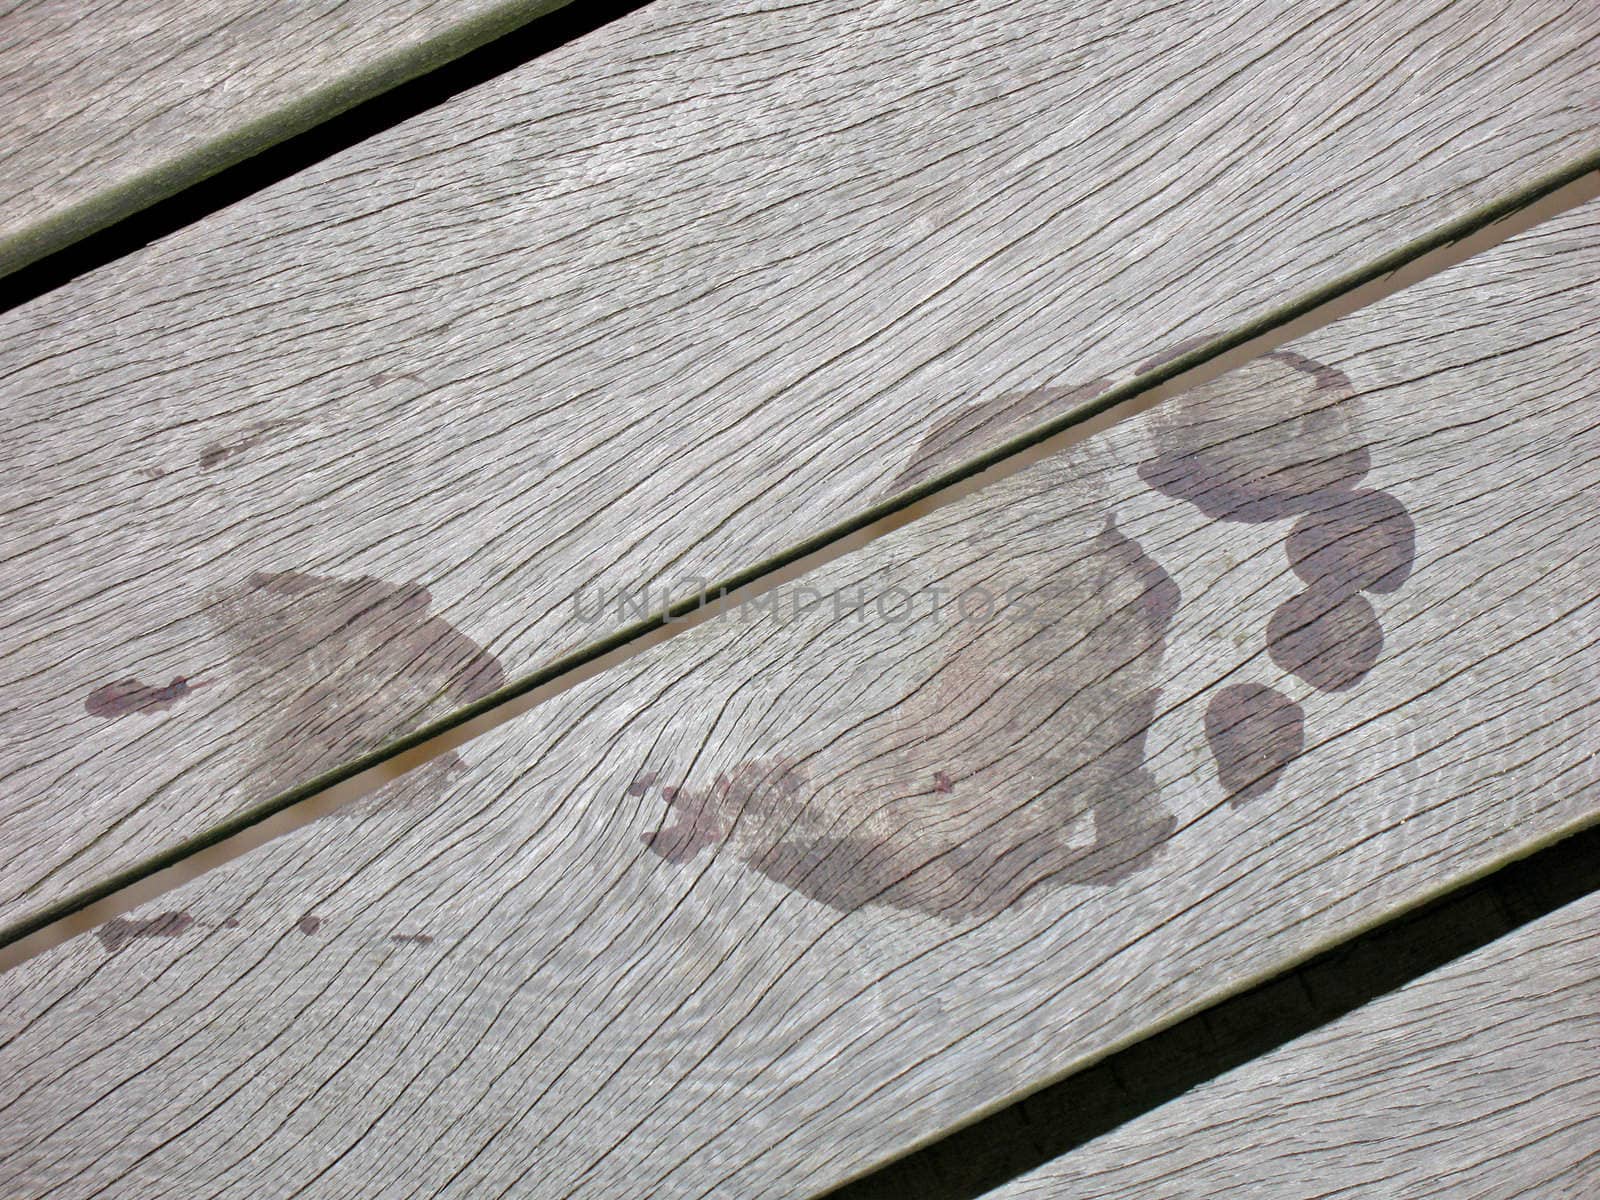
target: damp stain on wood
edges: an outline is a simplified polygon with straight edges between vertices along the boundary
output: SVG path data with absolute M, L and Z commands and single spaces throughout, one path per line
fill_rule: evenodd
M 1009 393 L 962 408 L 935 426 L 920 442 L 909 464 L 895 477 L 885 495 L 900 493 L 1010 439 L 1095 398 L 1111 386 L 1112 380 L 1102 377 L 1080 385 L 1048 386 Z
M 108 952 L 115 954 L 137 939 L 158 937 L 167 938 L 179 936 L 192 926 L 194 920 L 189 913 L 181 911 L 161 913 L 145 919 L 115 918 L 95 930 L 97 938 Z
M 863 740 L 801 754 L 750 758 L 701 786 L 688 779 L 658 787 L 669 814 L 645 842 L 662 860 L 679 865 L 706 851 L 731 855 L 776 883 L 844 913 L 879 904 L 951 920 L 992 917 L 1040 889 L 1071 885 L 1110 886 L 1153 864 L 1177 827 L 1146 764 L 1146 739 L 1157 710 L 1164 641 L 1181 599 L 1177 585 L 1091 494 L 1054 521 L 1060 551 L 1044 579 L 996 546 L 968 546 L 975 561 L 1013 564 L 1030 620 L 998 611 L 964 619 L 961 637 L 940 637 L 931 671 Z M 1046 389 L 958 414 L 928 436 L 927 451 L 891 485 L 901 490 L 971 452 L 974 438 L 990 440 L 1104 389 L 1098 381 L 1081 388 Z M 626 790 L 635 795 L 652 792 L 672 771 L 658 767 L 641 773 Z
M 661 791 L 674 819 L 671 824 L 646 837 L 647 846 L 669 863 L 684 863 L 700 851 L 725 839 L 731 831 L 733 818 L 757 804 L 764 810 L 775 810 L 800 802 L 808 779 L 804 769 L 792 759 L 751 760 L 717 776 L 709 787 L 693 790 L 687 787 L 665 786 Z M 647 790 L 656 777 L 652 774 L 635 779 L 634 788 L 644 779 Z
M 227 649 L 231 688 L 253 712 L 253 799 L 293 781 L 308 779 L 414 729 L 427 720 L 489 695 L 506 683 L 500 661 L 447 620 L 430 612 L 432 597 L 427 587 L 369 577 L 342 578 L 287 571 L 257 572 L 209 596 L 208 615 Z M 433 802 L 464 764 L 456 752 L 435 759 L 341 812 L 359 815 L 380 807 Z
M 1272 661 L 1289 674 L 1296 675 L 1320 692 L 1340 692 L 1355 686 L 1371 671 L 1381 655 L 1384 640 L 1382 626 L 1372 605 L 1360 592 L 1345 592 L 1335 588 L 1318 586 L 1294 596 L 1275 610 L 1267 626 L 1267 644 Z
M 198 457 L 198 464 L 202 470 L 211 470 L 255 447 L 287 425 L 284 419 L 255 423 L 241 436 L 230 442 L 217 441 L 204 447 Z
M 180 676 L 163 686 L 146 685 L 133 678 L 126 678 L 105 685 L 92 691 L 84 701 L 84 709 L 89 715 L 105 719 L 112 719 L 132 713 L 147 713 L 165 711 L 191 694 L 194 689 L 205 685 L 188 677 Z
M 1211 697 L 1204 719 L 1205 735 L 1216 765 L 1218 779 L 1231 802 L 1236 805 L 1272 791 L 1289 765 L 1304 751 L 1304 712 L 1300 705 L 1278 691 L 1261 684 L 1235 684 L 1220 689 Z
M 1343 372 L 1282 349 L 1170 399 L 1152 414 L 1150 426 L 1156 454 L 1139 466 L 1140 477 L 1157 491 L 1189 502 L 1211 519 L 1253 523 L 1279 520 L 1313 510 L 1326 503 L 1328 495 L 1353 487 L 1370 469 L 1369 451 L 1356 426 L 1350 403 L 1355 390 Z
M 772 880 L 843 912 L 878 903 L 955 919 L 998 913 L 1041 885 L 1114 883 L 1152 863 L 1176 827 L 1143 760 L 1158 697 L 1157 671 L 1180 599 L 1176 583 L 1106 512 L 1098 535 L 1063 539 L 1061 569 L 1030 601 L 1044 617 L 1044 633 L 1020 642 L 987 630 L 947 653 L 931 683 L 903 701 L 909 743 L 871 755 L 891 782 L 840 794 L 849 767 L 812 768 L 827 752 L 746 760 L 706 785 L 662 784 L 663 771 L 642 772 L 627 790 L 638 797 L 657 789 L 670 814 L 646 845 L 668 863 L 681 864 L 710 848 L 724 848 Z M 1138 466 L 1143 481 L 1215 521 L 1297 521 L 1284 542 L 1290 567 L 1307 587 L 1263 620 L 1271 660 L 1320 691 L 1343 691 L 1364 679 L 1381 656 L 1384 632 L 1366 593 L 1394 591 L 1412 572 L 1415 537 L 1411 516 L 1396 497 L 1361 485 L 1372 467 L 1351 381 L 1340 370 L 1282 349 L 1174 399 L 1151 418 L 1154 454 Z M 1210 697 L 1203 730 L 1224 793 L 1237 805 L 1273 791 L 1306 746 L 1303 709 L 1288 696 L 1264 685 L 1241 683 Z M 1002 439 L 1102 392 L 1108 380 L 1076 387 L 1044 388 L 970 406 L 935 427 L 889 490 L 912 487 Z M 1001 771 L 941 751 L 965 718 L 982 726 L 988 744 L 1015 747 Z M 969 695 L 991 695 L 990 712 L 974 711 Z
M 98 928 L 95 934 L 109 953 L 119 952 L 135 940 L 143 938 L 172 938 L 204 927 L 187 912 L 174 911 L 161 913 L 143 920 L 116 918 Z M 294 920 L 287 928 L 303 936 L 317 936 L 329 926 L 323 917 L 312 914 L 305 914 Z M 430 933 L 419 931 L 387 935 L 389 942 L 402 945 L 431 945 L 436 940 Z M 243 924 L 237 915 L 229 915 L 214 926 L 220 929 L 242 929 Z
M 1308 585 L 1336 593 L 1370 592 L 1382 594 L 1396 591 L 1410 576 L 1415 558 L 1415 528 L 1407 508 L 1391 494 L 1374 490 L 1356 490 L 1324 497 L 1320 506 L 1301 517 L 1290 532 L 1285 546 L 1293 572 Z
M 1379 615 L 1365 594 L 1394 592 L 1409 579 L 1415 559 L 1415 525 L 1403 503 L 1389 493 L 1361 486 L 1373 464 L 1360 427 L 1356 388 L 1343 372 L 1292 350 L 1276 351 L 1173 399 L 1150 422 L 1155 453 L 1140 466 L 1140 476 L 1155 490 L 1189 503 L 1213 520 L 1249 522 L 1296 520 L 1283 544 L 1290 568 L 1307 587 L 1278 606 L 1266 622 L 1266 645 L 1272 663 L 1318 691 L 1337 694 L 1356 686 L 1373 670 L 1382 655 L 1384 635 Z M 1305 745 L 1300 722 L 1264 689 L 1217 695 L 1206 712 L 1206 734 L 1221 785 L 1236 802 L 1270 791 Z

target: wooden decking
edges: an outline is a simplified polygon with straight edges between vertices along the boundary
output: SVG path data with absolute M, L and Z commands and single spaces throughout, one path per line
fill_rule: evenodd
M 11 920 L 363 752 L 611 631 L 577 616 L 576 596 L 720 577 L 775 554 L 888 493 L 931 434 L 981 402 L 999 407 L 940 461 L 973 455 L 1160 354 L 1262 317 L 1588 150 L 1600 118 L 1572 99 L 1600 67 L 1593 18 L 1576 9 L 1532 42 L 1543 64 L 1509 52 L 1528 36 L 1501 4 L 1406 16 L 1371 52 L 1373 14 L 1295 4 L 1240 20 L 1230 4 L 1123 13 L 1118 38 L 1092 9 L 1061 28 L 1057 4 L 863 13 L 855 3 L 758 13 L 656 4 L 15 311 L 2 321 L 14 590 L 0 692 L 16 713 L 0 776 L 13 799 L 0 830 L 21 852 L 0 867 L 0 917 Z M 270 634 L 285 588 L 304 575 L 327 628 Z M 164 717 L 109 718 L 89 709 L 120 685 Z M 1399 82 L 1413 58 L 1428 64 L 1426 88 Z M 1244 73 L 1234 59 L 1252 45 L 1269 56 Z M 703 46 L 730 61 L 708 84 Z M 929 64 L 914 75 L 886 72 L 885 59 Z M 1275 123 L 1285 94 L 1300 96 L 1290 124 Z
M 1051 1084 L 1590 824 L 1600 815 L 1599 201 L 1568 209 L 1432 275 L 1423 254 L 1457 235 L 1600 182 L 1600 17 L 1584 4 L 1122 4 L 818 4 L 762 10 L 656 0 L 0 315 L 6 517 L 0 897 L 0 1195 L 820 1196 Z M 1268 1195 L 1585 1195 L 1594 1149 L 1588 1064 L 1563 1062 L 1558 1104 L 1517 1056 L 1582 1043 L 1560 1008 L 1590 987 L 1588 898 L 1003 1184 L 998 1197 Z M 184 104 L 146 116 L 140 91 L 239 54 L 245 118 L 287 133 L 328 81 L 403 50 L 365 3 L 334 16 L 300 9 L 279 43 L 265 9 L 197 26 L 169 67 L 111 55 L 63 81 L 109 116 L 71 173 L 50 167 L 79 134 L 20 92 L 12 231 L 125 188 L 126 172 L 227 133 Z M 411 74 L 541 7 L 487 4 L 404 13 Z M 48 4 L 0 15 L 0 78 L 37 72 L 16 47 L 83 44 Z M 680 632 L 639 619 L 729 576 L 752 586 Z M 390 756 L 392 782 L 304 824 L 336 779 Z M 410 738 L 483 709 L 448 752 L 398 757 Z M 283 837 L 189 853 L 277 809 Z M 760 572 L 814 548 L 820 565 L 765 592 Z M 1500 1020 L 1426 1023 L 1449 1005 L 1505 1009 Z M 1447 1162 L 1433 1148 L 1450 1127 L 1485 1130 Z M 1381 277 L 1409 261 L 1422 281 L 1384 296 Z M 1417 1095 L 1444 1088 L 1449 1106 L 1408 1121 Z
M 97 0 L 86 5 L 23 0 L 0 13 L 0 114 L 8 135 L 0 154 L 5 209 L 0 221 L 0 275 L 19 270 L 183 190 L 564 6 L 565 0 L 306 0 L 276 4 L 221 0 L 179 5 L 166 0 Z
M 1594 896 L 1443 969 L 1090 1145 L 991 1193 L 993 1200 L 1130 1200 L 1152 1196 L 1199 1200 L 1220 1195 L 1580 1197 L 1600 1192 L 1600 1093 L 1594 1059 L 1596 994 L 1595 945 L 1600 903 Z

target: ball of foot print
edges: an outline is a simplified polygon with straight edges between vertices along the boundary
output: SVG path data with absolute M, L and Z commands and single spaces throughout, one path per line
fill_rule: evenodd
M 1369 454 L 1353 426 L 1347 401 L 1354 391 L 1344 374 L 1290 351 L 1276 351 L 1175 397 L 1155 410 L 1150 421 L 1155 454 L 1140 467 L 1140 474 L 1152 488 L 1191 503 L 1212 519 L 1248 522 L 1272 521 L 1309 511 L 1328 490 L 1352 488 L 1368 472 Z
M 1300 518 L 1290 533 L 1285 547 L 1294 572 L 1309 585 L 1343 592 L 1364 591 L 1384 594 L 1398 589 L 1410 575 L 1414 559 L 1416 533 L 1409 513 L 1401 502 L 1386 492 L 1370 490 L 1329 493 L 1318 507 Z

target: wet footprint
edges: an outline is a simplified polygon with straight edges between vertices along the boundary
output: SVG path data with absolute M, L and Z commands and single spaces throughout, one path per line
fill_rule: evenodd
M 222 680 L 180 676 L 158 686 L 127 676 L 97 687 L 82 700 L 85 713 L 108 722 L 133 714 L 162 714 L 217 681 L 229 690 L 227 703 L 246 735 L 236 750 L 254 756 L 244 778 L 245 800 L 262 799 L 288 784 L 306 781 L 417 727 L 429 718 L 486 697 L 506 683 L 500 660 L 432 610 L 433 597 L 423 585 L 365 577 L 343 578 L 295 572 L 255 572 L 206 594 L 204 608 L 228 655 Z M 362 800 L 340 808 L 341 817 L 361 818 L 380 808 L 435 804 L 465 763 L 454 750 L 436 758 Z
M 1390 493 L 1360 487 L 1370 468 L 1369 451 L 1355 423 L 1354 388 L 1343 372 L 1292 351 L 1279 350 L 1170 401 L 1151 421 L 1155 454 L 1140 467 L 1140 476 L 1157 491 L 1192 504 L 1210 519 L 1251 523 L 1295 519 L 1283 545 L 1291 570 L 1306 587 L 1274 610 L 1265 629 L 1269 657 L 1279 668 L 1322 693 L 1338 693 L 1358 685 L 1381 659 L 1385 633 L 1368 595 L 1397 591 L 1411 575 L 1415 551 L 1415 527 L 1408 509 Z M 1271 791 L 1291 761 L 1305 750 L 1301 706 L 1271 687 L 1252 685 L 1223 688 L 1210 700 L 1205 719 L 1206 737 L 1222 788 L 1236 805 Z
M 926 643 L 932 660 L 869 732 L 789 758 L 753 757 L 708 785 L 692 785 L 663 762 L 635 779 L 628 793 L 664 803 L 660 826 L 643 841 L 658 859 L 677 866 L 722 849 L 776 883 L 845 913 L 880 904 L 953 920 L 994 916 L 1044 886 L 1112 884 L 1155 863 L 1178 826 L 1146 761 L 1146 739 L 1158 709 L 1166 640 L 1182 599 L 1177 582 L 1117 525 L 1109 482 L 1121 467 L 1103 440 L 1093 439 L 1006 482 L 982 521 L 967 520 L 963 555 L 996 590 L 1019 584 L 1035 619 L 1025 626 L 1003 618 L 969 620 Z M 1138 468 L 1145 484 L 1222 522 L 1284 522 L 1288 564 L 1304 588 L 1263 621 L 1271 659 L 1318 691 L 1339 692 L 1357 685 L 1382 657 L 1383 629 L 1369 596 L 1399 589 L 1411 573 L 1415 536 L 1410 514 L 1394 496 L 1362 486 L 1371 464 L 1344 373 L 1291 351 L 1277 351 L 1171 401 L 1151 417 L 1153 452 Z M 1218 687 L 1205 708 L 1204 733 L 1222 789 L 1236 806 L 1271 792 L 1306 749 L 1305 713 L 1291 697 L 1263 683 Z M 1108 380 L 1076 387 L 1040 389 L 966 407 L 932 430 L 885 494 L 897 494 L 1106 389 Z
M 248 697 L 260 716 L 252 725 L 256 758 L 250 777 L 266 796 L 284 780 L 304 781 L 404 734 L 431 718 L 487 696 L 506 683 L 500 660 L 432 610 L 433 597 L 425 586 L 364 576 L 345 578 L 294 572 L 256 572 L 209 595 L 208 615 L 229 652 L 229 667 L 237 694 Z M 451 777 L 466 768 L 457 751 L 436 758 L 362 800 L 338 810 L 343 817 L 362 818 L 382 808 L 431 806 L 445 793 Z
M 1012 480 L 983 521 L 968 519 L 932 536 L 939 549 L 947 617 L 910 639 L 896 660 L 907 672 L 890 683 L 876 677 L 884 709 L 871 718 L 841 713 L 843 735 L 790 757 L 754 757 L 706 784 L 676 775 L 670 763 L 652 763 L 626 790 L 663 805 L 659 826 L 644 843 L 661 861 L 681 867 L 706 852 L 728 853 L 777 884 L 844 913 L 874 904 L 951 920 L 992 917 L 1039 890 L 1068 885 L 1110 886 L 1152 864 L 1177 827 L 1146 761 L 1146 737 L 1158 709 L 1164 642 L 1181 600 L 1176 582 L 1116 523 L 1106 490 L 1117 466 L 1102 445 L 1087 445 Z M 1079 387 L 1043 389 L 965 408 L 931 431 L 889 491 L 899 492 L 969 458 L 979 448 L 1104 389 L 1106 380 Z M 907 585 L 907 579 L 887 572 L 874 587 Z M 1040 550 L 1019 554 L 1019 535 Z M 963 605 L 981 590 L 991 603 Z

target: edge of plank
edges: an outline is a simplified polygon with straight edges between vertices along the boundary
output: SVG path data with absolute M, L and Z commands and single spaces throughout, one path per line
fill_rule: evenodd
M 200 875 L 325 815 L 623 662 L 910 523 L 1024 469 L 1163 401 L 1494 246 L 1563 211 L 1600 196 L 1600 147 L 1578 159 L 1155 368 L 1142 372 L 1074 408 L 718 581 L 699 596 L 690 596 L 547 663 L 483 698 L 251 807 L 0 928 L 0 973 Z M 1412 909 L 1580 830 L 1588 820 L 1560 829 L 1424 896 L 1391 915 Z M 1169 1025 L 1263 980 L 1248 978 L 1172 1016 Z M 1036 1085 L 1046 1086 L 1122 1048 L 1119 1044 Z M 1307 958 L 1365 930 L 1357 928 L 1317 946 Z M 969 1117 L 968 1124 L 1017 1099 L 1009 1097 Z M 533 0 L 532 6 L 554 9 L 568 0 Z M 942 1137 L 960 1126 L 951 1126 L 929 1137 Z
M 573 0 L 508 0 L 414 46 L 383 56 L 266 114 L 225 131 L 187 151 L 53 213 L 0 240 L 0 278 L 4 278 L 257 155 L 302 134 L 370 100 L 444 66 L 570 4 Z
M 1182 1094 L 1275 1051 L 1600 891 L 1600 827 L 1592 820 L 1582 827 L 1559 832 L 1538 847 L 1512 856 L 1374 920 L 1347 937 L 1331 938 L 1299 959 L 1259 973 L 1252 982 L 1158 1026 L 1153 1025 L 1052 1080 L 993 1105 L 984 1115 L 941 1132 L 809 1200 L 853 1200 L 906 1195 L 913 1180 L 925 1200 L 975 1200 L 1154 1110 Z M 1256 1004 L 1296 978 L 1325 984 L 1337 976 L 1337 993 L 1319 1002 L 1312 986 L 1307 1006 L 1295 1013 L 1269 1003 L 1265 1019 Z M 1122 1067 L 1149 1081 L 1118 1096 L 1106 1096 L 1106 1081 L 1123 1076 Z M 1026 1129 L 1026 1147 L 983 1164 L 981 1153 L 1001 1140 L 1020 1147 Z M 930 1193 L 926 1179 L 946 1165 L 956 1172 Z M 1032 1099 L 1043 1105 L 1045 1120 L 1021 1110 Z M 1185 1063 L 1179 1063 L 1197 1040 L 1211 1043 Z

